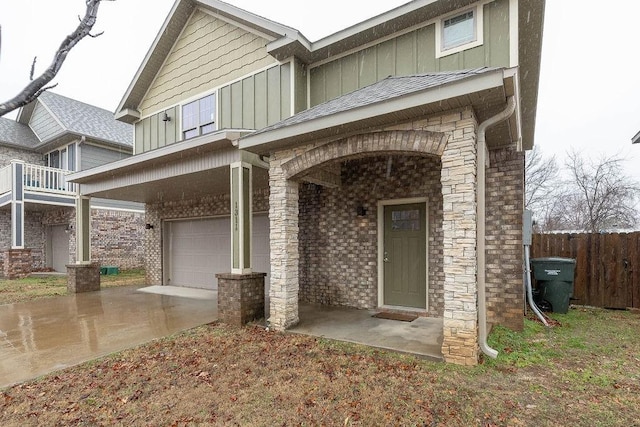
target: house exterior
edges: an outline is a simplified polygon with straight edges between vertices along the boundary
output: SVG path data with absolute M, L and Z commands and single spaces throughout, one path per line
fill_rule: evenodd
M 533 147 L 544 7 L 544 0 L 417 0 L 312 43 L 296 30 L 216 0 L 177 0 L 115 113 L 119 120 L 135 125 L 134 157 L 71 175 L 71 182 L 80 183 L 83 197 L 116 198 L 146 203 L 146 222 L 153 226 L 145 236 L 147 282 L 151 284 L 217 288 L 223 313 L 228 301 L 260 301 L 261 286 L 266 286 L 269 325 L 281 331 L 299 322 L 298 302 L 417 313 L 444 318 L 443 358 L 452 363 L 477 364 L 480 350 L 492 354 L 486 343 L 487 324 L 501 324 L 522 329 L 524 304 L 522 228 L 524 172 L 524 151 Z
M 76 240 L 76 206 L 78 198 L 78 186 L 65 179 L 73 171 L 85 170 L 131 156 L 133 127 L 115 120 L 111 112 L 50 92 L 45 92 L 35 101 L 20 110 L 16 120 L 0 118 L 0 275 L 9 278 L 23 277 L 35 271 L 66 271 L 66 264 L 75 262 L 77 253 Z M 103 264 L 127 268 L 143 267 L 143 254 L 142 245 L 144 221 L 144 205 L 96 198 L 91 202 L 90 211 L 92 218 L 91 243 L 94 260 Z

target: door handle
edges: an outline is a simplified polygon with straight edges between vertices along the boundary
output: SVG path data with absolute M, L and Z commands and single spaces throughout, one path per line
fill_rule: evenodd
M 387 263 L 388 261 L 389 263 L 388 253 L 385 251 L 384 253 L 383 262 Z

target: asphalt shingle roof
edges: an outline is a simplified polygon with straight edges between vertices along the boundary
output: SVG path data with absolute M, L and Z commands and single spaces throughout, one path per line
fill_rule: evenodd
M 13 120 L 2 117 L 0 117 L 0 143 L 25 148 L 36 148 L 40 143 L 40 141 L 28 126 L 17 122 Z
M 428 73 L 416 75 L 393 77 L 391 76 L 365 87 L 313 107 L 288 118 L 275 124 L 259 130 L 249 135 L 249 136 L 291 126 L 324 117 L 389 100 L 431 88 L 437 87 L 488 72 L 497 70 L 497 68 L 484 67 L 475 69 L 448 72 Z
M 94 106 L 60 95 L 48 91 L 41 94 L 39 99 L 56 117 L 59 120 L 66 131 L 106 141 L 112 142 L 131 147 L 133 144 L 133 133 L 131 125 L 117 121 L 114 117 L 113 113 L 107 110 Z

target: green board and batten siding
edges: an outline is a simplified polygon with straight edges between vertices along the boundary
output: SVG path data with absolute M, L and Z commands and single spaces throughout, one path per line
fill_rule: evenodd
M 268 69 L 231 84 L 223 87 L 219 90 L 220 122 L 220 128 L 250 129 L 258 129 L 275 123 L 291 115 L 291 63 L 286 63 Z
M 369 85 L 392 75 L 396 76 L 476 68 L 485 66 L 496 67 L 510 67 L 509 14 L 509 0 L 498 0 L 484 5 L 484 40 L 483 45 L 440 58 L 435 57 L 435 37 L 436 25 L 432 24 L 388 40 L 322 65 L 310 69 L 310 105 L 314 106 L 331 99 Z
M 226 86 L 221 87 L 218 91 L 218 129 L 260 129 L 291 116 L 291 63 L 286 63 L 269 68 Z M 174 106 L 144 119 L 135 124 L 135 153 L 137 154 L 172 144 L 182 139 L 180 125 L 180 106 Z M 169 118 L 166 122 L 163 119 L 165 112 Z M 302 102 L 297 101 L 296 105 L 304 104 L 304 97 Z

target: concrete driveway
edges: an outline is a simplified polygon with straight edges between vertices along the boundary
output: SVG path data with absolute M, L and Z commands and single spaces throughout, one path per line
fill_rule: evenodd
M 159 287 L 145 288 L 142 292 L 136 287 L 107 288 L 96 292 L 44 299 L 23 303 L 0 305 L 0 389 L 47 373 L 139 345 L 149 341 L 217 320 L 217 301 L 215 292 L 179 288 Z

